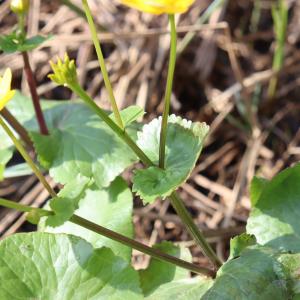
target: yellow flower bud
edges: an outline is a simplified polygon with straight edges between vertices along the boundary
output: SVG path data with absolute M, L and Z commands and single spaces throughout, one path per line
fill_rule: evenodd
M 50 62 L 51 67 L 54 73 L 47 76 L 54 82 L 60 85 L 64 85 L 66 86 L 71 85 L 77 83 L 77 75 L 75 61 L 70 59 L 67 54 L 65 54 L 64 59 L 64 61 L 58 58 L 58 60 L 56 64 L 51 61 Z
M 155 14 L 160 14 L 165 13 L 169 14 L 182 13 L 188 10 L 188 8 L 196 1 L 194 0 L 121 0 L 121 2 L 125 5 L 135 8 L 141 11 L 150 13 Z
M 11 0 L 10 7 L 13 12 L 17 14 L 25 14 L 27 13 L 29 9 L 30 1 L 28 0 Z
M 12 73 L 10 69 L 6 69 L 6 70 L 3 77 L 0 76 L 0 109 L 1 111 L 10 99 L 14 96 L 15 92 L 15 90 L 11 90 Z

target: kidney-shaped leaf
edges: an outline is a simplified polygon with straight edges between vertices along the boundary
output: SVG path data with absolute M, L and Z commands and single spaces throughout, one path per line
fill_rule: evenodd
M 100 190 L 96 185 L 94 185 L 85 190 L 85 193 L 79 203 L 79 207 L 75 212 L 75 214 L 87 219 L 90 221 L 131 238 L 133 238 L 132 209 L 133 205 L 132 198 L 132 194 L 125 181 L 118 176 L 112 183 L 110 187 L 105 189 Z M 62 226 L 56 227 L 45 226 L 45 221 L 43 218 L 39 226 L 39 230 L 54 233 L 66 233 L 75 235 L 83 238 L 90 242 L 94 247 L 99 248 L 104 246 L 112 249 L 115 254 L 130 262 L 131 259 L 131 250 L 130 248 L 112 240 L 104 237 L 98 234 L 73 223 L 69 222 L 64 223 Z
M 300 271 L 300 253 L 292 254 L 285 253 L 287 254 L 283 254 L 278 257 L 278 261 L 282 264 L 289 280 L 289 286 L 293 295 L 293 298 L 290 298 L 294 300 L 300 299 L 300 275 L 299 277 Z
M 57 197 L 50 200 L 49 205 L 55 215 L 48 216 L 46 222 L 47 226 L 55 227 L 59 226 L 63 224 L 70 219 L 76 209 L 78 209 L 79 201 L 83 198 L 90 180 L 85 177 L 78 175 L 75 179 L 66 184 L 62 190 L 58 193 Z
M 99 187 L 106 187 L 126 168 L 137 160 L 136 156 L 122 140 L 83 103 L 75 101 L 41 101 L 46 121 L 51 134 L 48 136 L 42 136 L 38 133 L 38 128 L 31 100 L 19 93 L 16 93 L 15 97 L 9 102 L 7 106 L 10 111 L 26 129 L 30 131 L 36 147 L 41 164 L 50 171 L 51 176 L 58 182 L 64 184 L 70 181 L 79 174 L 90 178 L 94 178 Z M 141 115 L 142 111 L 136 107 L 128 108 L 120 114 L 128 123 L 132 122 L 135 118 Z M 10 140 L 0 127 L 0 149 L 6 149 L 12 145 Z M 128 131 L 135 139 L 136 131 L 128 127 Z
M 190 277 L 190 272 L 186 270 L 171 264 L 152 258 L 151 259 L 149 265 L 146 269 L 139 271 L 141 284 L 141 287 L 145 296 L 148 296 L 160 286 L 166 283 L 181 279 L 186 279 Z M 173 256 L 178 257 L 182 259 L 187 261 L 191 261 L 191 254 L 187 248 L 179 247 L 175 246 L 173 243 L 165 241 L 159 244 L 155 244 L 153 247 L 163 252 Z
M 194 167 L 202 149 L 204 140 L 208 132 L 209 128 L 205 123 L 194 123 L 173 115 L 169 117 L 166 145 L 166 151 L 165 168 L 164 170 L 157 167 L 151 167 L 136 171 L 133 180 L 133 190 L 143 199 L 145 203 L 151 203 L 158 197 L 166 198 L 177 188 L 186 181 Z M 142 132 L 138 133 L 138 144 L 154 163 L 158 163 L 159 157 L 159 146 L 161 122 L 161 118 L 155 120 L 144 126 Z
M 6 300 L 13 299 L 37 299 L 50 300 L 57 299 L 61 300 L 104 299 L 142 299 L 137 272 L 133 270 L 131 266 L 120 258 L 114 255 L 110 249 L 104 248 L 94 250 L 92 246 L 82 239 L 64 234 L 34 233 L 28 233 L 26 234 L 17 234 L 7 238 L 0 242 L 0 299 Z
M 46 110 L 45 113 L 55 113 L 55 128 L 52 129 L 50 136 L 43 136 L 37 133 L 32 134 L 32 136 L 41 164 L 46 167 L 50 168 L 50 175 L 58 182 L 64 184 L 71 180 L 78 174 L 86 177 L 93 178 L 99 187 L 106 187 L 123 171 L 137 160 L 136 156 L 122 140 L 84 104 L 68 102 L 64 104 L 64 109 L 55 107 L 51 112 Z
M 300 164 L 298 164 L 293 167 L 287 169 L 280 173 L 267 183 L 266 181 L 261 185 L 253 184 L 251 189 L 253 193 L 260 196 L 255 198 L 254 205 L 247 223 L 247 232 L 255 235 L 258 243 L 267 245 L 283 251 L 300 251 Z M 254 192 L 255 187 L 260 190 Z
M 148 300 L 197 300 L 202 299 L 203 296 L 211 286 L 214 280 L 198 277 L 188 279 L 183 279 L 175 280 L 171 282 L 161 285 L 156 291 L 149 296 L 144 299 Z
M 224 264 L 218 272 L 217 277 L 213 285 L 205 294 L 201 299 L 206 300 L 264 300 L 269 299 L 276 300 L 289 299 L 288 292 L 287 281 L 282 266 L 273 255 L 273 250 L 256 247 L 258 248 L 250 248 L 243 251 L 240 257 L 234 259 Z

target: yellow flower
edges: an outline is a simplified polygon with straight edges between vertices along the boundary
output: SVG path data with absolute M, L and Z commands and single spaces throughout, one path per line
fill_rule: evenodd
M 24 14 L 28 12 L 29 8 L 29 0 L 11 0 L 10 7 L 13 12 L 17 14 Z
M 5 72 L 3 77 L 0 76 L 0 110 L 2 110 L 9 100 L 14 96 L 15 92 L 15 90 L 11 90 L 12 73 L 10 69 L 8 67 Z
M 169 14 L 182 13 L 188 10 L 188 8 L 196 1 L 194 0 L 121 0 L 121 2 L 125 5 L 135 8 L 141 11 L 150 13 L 155 14 L 160 14 L 165 13 Z

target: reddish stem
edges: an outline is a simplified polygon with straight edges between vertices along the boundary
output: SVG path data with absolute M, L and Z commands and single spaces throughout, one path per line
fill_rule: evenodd
M 24 69 L 32 98 L 33 103 L 36 115 L 40 130 L 40 133 L 44 135 L 48 135 L 49 133 L 44 117 L 40 104 L 40 100 L 38 95 L 37 92 L 37 88 L 35 79 L 30 64 L 28 54 L 25 50 L 22 54 L 23 59 L 24 63 Z

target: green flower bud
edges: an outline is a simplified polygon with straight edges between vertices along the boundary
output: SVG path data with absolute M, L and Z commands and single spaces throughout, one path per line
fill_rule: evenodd
M 75 61 L 70 59 L 66 53 L 63 61 L 60 59 L 58 59 L 56 64 L 51 61 L 50 62 L 51 67 L 53 71 L 53 74 L 48 75 L 48 76 L 51 80 L 59 85 L 63 85 L 67 86 L 78 83 Z
M 28 0 L 11 0 L 10 7 L 13 12 L 17 14 L 25 14 L 27 13 L 29 9 L 30 1 Z

